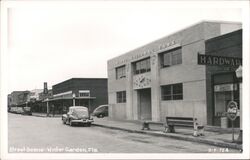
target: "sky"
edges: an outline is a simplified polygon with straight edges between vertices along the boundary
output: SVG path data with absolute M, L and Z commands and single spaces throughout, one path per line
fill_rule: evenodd
M 242 22 L 242 10 L 236 5 L 229 5 L 213 1 L 186 3 L 166 1 L 138 1 L 134 2 L 130 1 L 122 1 L 118 2 L 110 1 L 86 1 L 67 3 L 57 1 L 53 3 L 46 1 L 40 4 L 28 2 L 28 5 L 19 5 L 8 8 L 8 43 L 7 66 L 8 74 L 7 78 L 8 84 L 8 92 L 19 90 L 30 90 L 43 88 L 43 82 L 48 82 L 49 87 L 58 83 L 74 77 L 81 78 L 107 78 L 107 60 L 111 59 L 122 54 L 177 31 L 204 20 L 217 20 Z

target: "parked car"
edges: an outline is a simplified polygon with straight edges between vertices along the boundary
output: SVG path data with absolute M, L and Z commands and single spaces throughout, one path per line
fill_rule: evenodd
M 71 126 L 74 124 L 83 124 L 87 126 L 91 126 L 92 121 L 93 123 L 93 118 L 90 118 L 89 112 L 87 107 L 81 106 L 73 106 L 69 107 L 69 112 L 67 114 L 63 114 L 62 117 L 63 124 L 69 124 Z
M 93 111 L 92 116 L 95 116 L 99 118 L 104 118 L 102 117 L 108 116 L 108 110 L 109 106 L 107 105 L 102 105 L 98 107 Z
M 20 114 L 25 115 L 32 115 L 31 108 L 32 107 L 23 107 L 23 112 Z

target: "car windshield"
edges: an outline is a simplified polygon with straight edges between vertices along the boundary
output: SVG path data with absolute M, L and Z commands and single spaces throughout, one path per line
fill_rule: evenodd
M 99 107 L 101 108 L 97 108 L 96 112 L 97 111 L 99 112 L 104 111 L 105 107 Z

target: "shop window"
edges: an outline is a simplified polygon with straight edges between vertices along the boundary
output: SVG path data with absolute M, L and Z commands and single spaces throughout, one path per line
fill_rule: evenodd
M 121 91 L 116 93 L 117 97 L 117 103 L 125 103 L 126 101 L 126 91 Z
M 126 72 L 125 67 L 126 69 L 125 64 L 124 66 L 118 67 L 116 69 L 116 79 L 119 79 L 126 78 Z
M 182 83 L 178 83 L 180 84 L 176 84 L 166 85 L 161 87 L 162 95 L 162 100 L 182 100 L 183 98 L 183 87 Z
M 181 48 L 178 48 L 162 53 L 161 58 L 161 66 L 162 68 L 167 67 L 169 67 L 173 65 L 181 64 L 182 62 L 182 55 Z
M 148 59 L 141 60 L 134 63 L 134 74 L 139 74 L 147 72 L 150 72 L 151 68 L 150 67 L 150 58 L 146 58 Z
M 214 116 L 219 117 L 221 117 L 226 116 L 227 108 L 227 106 L 230 101 L 234 101 L 237 102 L 239 108 L 239 93 L 238 86 L 235 84 L 221 84 L 219 85 L 215 85 L 214 88 L 214 97 L 215 105 L 214 112 Z

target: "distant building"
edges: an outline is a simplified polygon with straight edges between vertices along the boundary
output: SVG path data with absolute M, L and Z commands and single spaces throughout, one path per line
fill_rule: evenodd
M 50 98 L 49 101 L 50 105 L 54 105 L 57 111 L 57 112 L 61 113 L 64 108 L 68 108 L 70 106 L 76 105 L 89 107 L 90 112 L 91 112 L 97 107 L 100 105 L 109 103 L 108 102 L 107 87 L 107 78 L 73 78 L 57 84 L 56 84 L 52 86 L 53 98 Z
M 225 112 L 226 97 L 231 95 L 223 91 L 223 84 L 226 84 L 226 90 L 231 92 L 235 90 L 234 85 L 233 73 L 242 63 L 242 56 L 241 45 L 242 41 L 241 36 L 241 23 L 221 22 L 201 22 L 165 37 L 143 46 L 108 61 L 108 92 L 110 108 L 109 113 L 110 117 L 117 119 L 142 120 L 165 121 L 165 116 L 184 117 L 196 117 L 201 124 L 208 125 L 220 125 L 219 118 L 215 121 L 216 113 Z M 223 99 L 223 95 L 225 100 L 215 100 L 216 96 Z M 212 56 L 219 56 L 215 58 L 210 59 Z M 205 56 L 209 60 L 204 60 Z M 219 107 L 215 105 L 225 105 Z M 234 97 L 235 101 L 238 98 Z
M 44 100 L 48 98 L 53 98 L 53 94 L 52 89 L 47 90 L 44 94 L 44 92 L 39 93 L 39 98 L 37 99 L 41 100 Z
M 8 106 L 17 106 L 19 102 L 19 100 L 18 95 L 22 92 L 24 91 L 13 91 L 12 93 L 8 95 Z
M 39 96 L 42 92 L 43 94 L 43 89 L 33 89 L 35 90 L 31 90 L 29 96 L 29 100 L 27 101 L 35 101 L 39 100 Z

